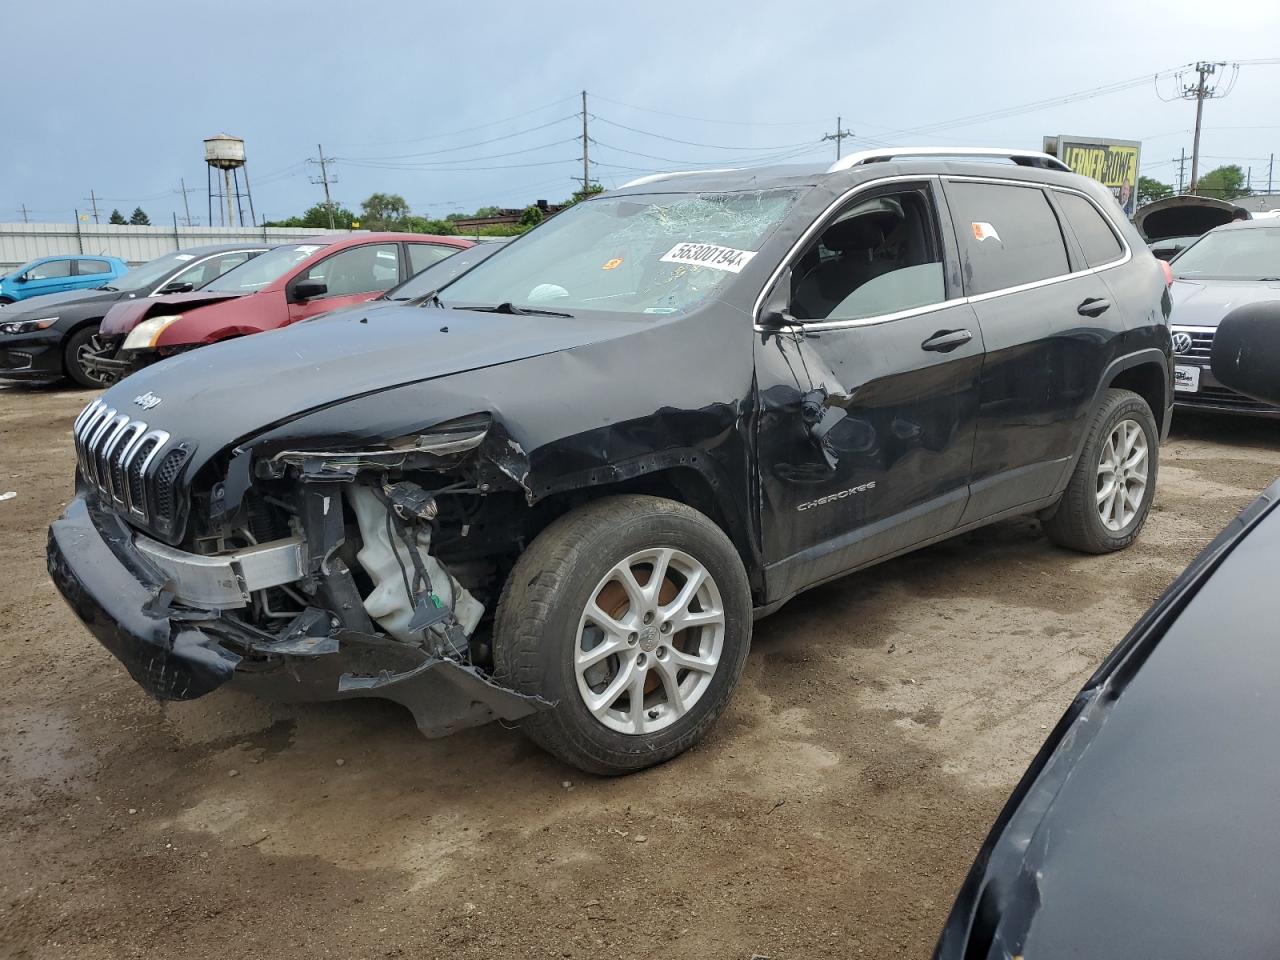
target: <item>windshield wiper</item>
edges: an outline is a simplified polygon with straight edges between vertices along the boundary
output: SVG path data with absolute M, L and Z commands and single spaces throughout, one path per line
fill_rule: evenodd
M 516 306 L 510 300 L 494 306 L 478 306 L 458 307 L 454 309 L 517 315 L 544 316 L 570 318 L 574 317 L 571 313 Z
M 443 308 L 443 304 L 439 296 L 439 288 L 431 290 L 427 293 L 414 297 L 406 297 L 392 298 L 401 301 L 411 301 L 417 306 L 434 306 Z

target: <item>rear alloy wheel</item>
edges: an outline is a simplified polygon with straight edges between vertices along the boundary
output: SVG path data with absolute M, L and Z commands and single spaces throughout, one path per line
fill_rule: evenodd
M 70 337 L 64 350 L 65 369 L 67 373 L 77 384 L 87 387 L 102 387 L 108 385 L 112 378 L 105 373 L 91 368 L 87 365 L 89 358 L 99 356 L 109 356 L 110 351 L 100 337 L 96 325 L 79 329 Z
M 1056 544 L 1084 552 L 1098 554 L 1122 549 L 1134 540 L 1145 523 L 1154 493 L 1158 468 L 1159 434 L 1149 406 L 1142 397 L 1128 390 L 1108 389 L 1091 421 L 1086 442 L 1061 501 L 1042 521 L 1045 532 Z
M 622 775 L 676 757 L 703 736 L 723 710 L 741 674 L 750 642 L 752 600 L 743 564 L 729 539 L 709 518 L 684 504 L 651 496 L 627 495 L 608 498 L 572 511 L 546 528 L 520 557 L 507 580 L 494 623 L 495 674 L 500 681 L 555 705 L 522 721 L 524 733 L 555 756 L 587 772 Z

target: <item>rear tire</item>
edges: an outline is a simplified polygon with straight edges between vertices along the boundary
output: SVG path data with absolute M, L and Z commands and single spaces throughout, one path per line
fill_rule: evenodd
M 624 495 L 601 500 L 564 515 L 544 530 L 518 559 L 503 590 L 494 625 L 495 676 L 521 693 L 540 696 L 555 705 L 522 721 L 523 732 L 552 755 L 586 772 L 605 775 L 627 774 L 665 761 L 690 748 L 708 731 L 724 709 L 740 677 L 749 648 L 752 626 L 752 598 L 744 566 L 728 537 L 708 517 L 678 502 L 650 496 Z
M 0 296 L 0 307 L 9 305 L 15 302 L 12 298 L 5 296 Z
M 87 369 L 84 365 L 84 357 L 95 350 L 99 328 L 95 324 L 78 329 L 68 338 L 64 351 L 64 368 L 68 376 L 79 385 L 91 388 L 103 388 L 111 382 L 108 376 Z
M 1086 442 L 1063 497 L 1051 513 L 1042 514 L 1042 526 L 1049 539 L 1060 546 L 1087 553 L 1100 554 L 1124 549 L 1136 538 L 1145 523 L 1155 491 L 1159 457 L 1159 431 L 1150 408 L 1142 397 L 1128 390 L 1108 389 L 1091 420 Z

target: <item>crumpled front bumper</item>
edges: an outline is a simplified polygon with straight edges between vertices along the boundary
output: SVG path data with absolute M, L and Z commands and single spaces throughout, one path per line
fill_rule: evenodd
M 172 583 L 135 547 L 131 529 L 113 512 L 97 509 L 83 490 L 50 527 L 47 552 L 49 574 L 69 605 L 101 643 L 125 665 L 133 679 L 150 694 L 160 700 L 194 700 L 229 682 L 242 689 L 285 702 L 375 697 L 399 702 L 410 709 L 420 730 L 427 736 L 440 736 L 496 719 L 517 720 L 551 705 L 500 686 L 474 667 L 432 656 L 424 650 L 385 637 L 339 630 L 325 637 L 279 641 L 255 633 L 219 611 L 188 608 L 172 604 Z

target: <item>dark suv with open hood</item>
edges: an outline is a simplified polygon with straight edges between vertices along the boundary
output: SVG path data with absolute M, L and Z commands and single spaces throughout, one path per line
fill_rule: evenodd
M 134 374 L 84 410 L 73 425 L 79 464 L 77 496 L 50 529 L 49 570 L 73 608 L 146 690 L 163 699 L 196 698 L 229 681 L 280 698 L 386 697 L 406 705 L 429 736 L 501 716 L 565 760 L 591 772 L 625 773 L 668 759 L 696 742 L 722 711 L 746 661 L 753 620 L 819 583 L 1006 516 L 1038 512 L 1055 542 L 1095 554 L 1128 546 L 1147 517 L 1171 401 L 1169 298 L 1161 270 L 1105 189 L 1040 153 L 947 149 L 855 154 L 828 168 L 791 167 L 665 175 L 641 180 L 566 210 L 412 304 L 353 311 L 174 357 Z

